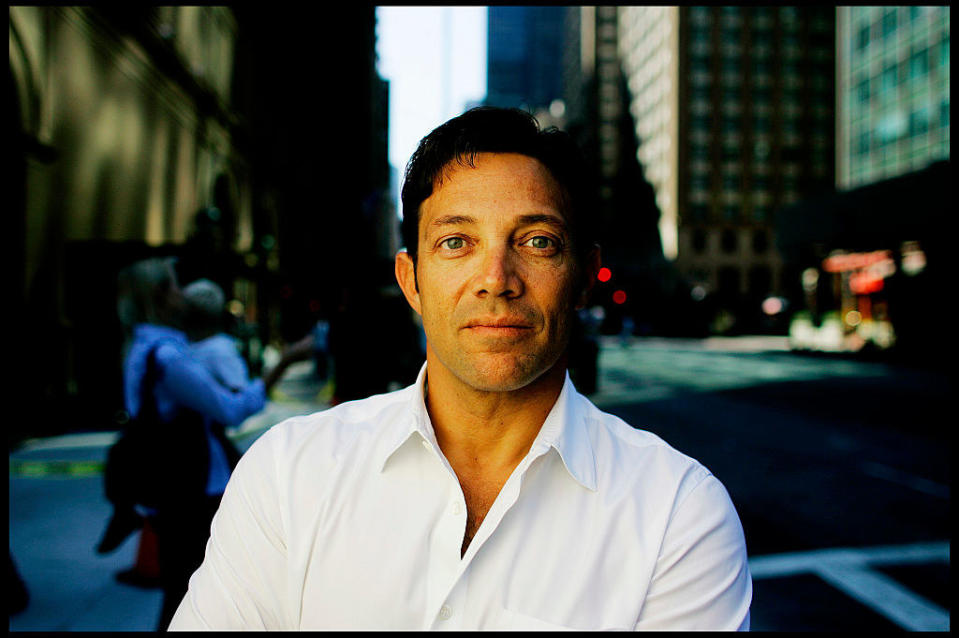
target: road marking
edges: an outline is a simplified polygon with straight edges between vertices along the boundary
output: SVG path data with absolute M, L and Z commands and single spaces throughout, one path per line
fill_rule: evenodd
M 948 631 L 950 627 L 949 612 L 909 590 L 893 579 L 879 572 L 863 567 L 846 564 L 826 564 L 818 567 L 816 573 L 824 580 L 872 609 L 908 631 Z
M 867 475 L 909 487 L 915 490 L 940 498 L 949 499 L 950 493 L 949 487 L 876 462 L 862 462 L 859 469 Z
M 949 541 L 893 546 L 880 546 L 868 548 L 837 548 L 755 557 L 750 559 L 749 564 L 753 579 L 793 576 L 802 573 L 811 573 L 882 615 L 904 629 L 912 631 L 949 631 L 949 612 L 906 588 L 891 578 L 869 567 L 881 565 L 921 564 L 950 561 Z

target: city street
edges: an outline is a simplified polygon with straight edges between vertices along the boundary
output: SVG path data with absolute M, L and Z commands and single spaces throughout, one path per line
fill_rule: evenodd
M 951 600 L 949 596 L 949 418 L 944 410 L 953 390 L 947 377 L 933 372 L 845 358 L 788 353 L 783 338 L 713 339 L 703 340 L 634 340 L 624 346 L 615 338 L 601 344 L 599 391 L 592 398 L 600 407 L 657 434 L 679 450 L 701 461 L 726 485 L 744 525 L 754 581 L 753 630 L 948 629 Z M 110 435 L 96 434 L 33 442 L 10 456 L 10 550 L 32 595 L 28 609 L 10 618 L 9 630 L 151 630 L 155 624 L 160 598 L 159 590 L 141 590 L 115 582 L 113 573 L 132 564 L 136 551 L 136 538 L 129 539 L 116 553 L 102 558 L 92 552 L 109 512 L 97 470 Z M 282 398 L 243 426 L 239 440 L 246 446 L 271 423 L 293 414 L 322 408 L 305 369 L 281 383 Z
M 923 371 L 843 358 L 786 353 L 784 339 L 747 338 L 681 342 L 648 340 L 623 348 L 608 340 L 600 356 L 600 392 L 592 398 L 602 408 L 656 434 L 707 466 L 726 486 L 743 521 L 754 579 L 752 626 L 754 630 L 949 629 L 949 463 L 952 420 L 947 409 L 953 390 L 946 377 Z

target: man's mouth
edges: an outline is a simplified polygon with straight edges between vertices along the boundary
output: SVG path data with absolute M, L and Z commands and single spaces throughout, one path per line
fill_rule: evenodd
M 518 336 L 526 333 L 534 327 L 523 318 L 505 316 L 507 317 L 487 317 L 470 320 L 463 328 L 475 334 L 494 336 Z

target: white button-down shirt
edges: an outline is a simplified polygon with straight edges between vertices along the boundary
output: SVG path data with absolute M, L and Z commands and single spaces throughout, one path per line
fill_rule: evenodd
M 204 562 L 194 575 L 169 629 L 381 630 L 668 629 L 748 629 L 752 587 L 741 523 L 724 487 L 706 468 L 656 437 L 597 409 L 568 380 L 527 454 L 504 485 L 462 558 L 460 553 L 466 525 L 466 503 L 457 478 L 437 444 L 424 401 L 425 365 L 415 384 L 403 390 L 348 403 L 274 426 L 251 446 L 235 470 L 215 518 Z

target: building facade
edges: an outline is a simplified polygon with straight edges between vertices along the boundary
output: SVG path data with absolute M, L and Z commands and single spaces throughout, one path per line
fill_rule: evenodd
M 176 255 L 182 284 L 204 276 L 222 284 L 255 374 L 263 345 L 300 338 L 320 317 L 334 314 L 347 298 L 374 298 L 388 276 L 397 234 L 395 213 L 389 208 L 386 122 L 388 87 L 375 72 L 375 22 L 373 6 L 358 6 L 336 13 L 338 39 L 316 38 L 316 26 L 265 6 L 234 7 L 10 7 L 8 101 L 13 107 L 8 155 L 12 169 L 10 250 L 5 252 L 4 278 L 13 295 L 14 366 L 21 370 L 14 393 L 36 407 L 37 417 L 28 424 L 31 436 L 80 429 L 115 429 L 122 407 L 121 366 L 125 334 L 116 314 L 116 273 L 124 264 L 147 256 Z M 338 61 L 317 73 L 318 60 Z M 361 349 L 351 356 L 360 361 L 369 353 Z
M 566 8 L 542 6 L 489 6 L 487 16 L 488 43 L 487 48 L 487 94 L 485 102 L 493 106 L 525 108 L 530 111 L 546 108 L 563 94 L 562 78 L 563 24 Z
M 13 108 L 8 156 L 13 171 L 10 218 L 13 266 L 4 275 L 15 298 L 15 335 L 30 347 L 15 345 L 15 360 L 22 369 L 23 396 L 34 399 L 41 417 L 32 425 L 52 428 L 83 427 L 88 420 L 108 424 L 117 400 L 121 333 L 116 319 L 115 274 L 120 263 L 185 242 L 196 230 L 198 210 L 217 207 L 217 217 L 234 237 L 233 247 L 242 250 L 253 242 L 248 160 L 235 143 L 236 116 L 230 103 L 237 24 L 230 9 L 214 7 L 104 8 L 26 6 L 9 8 L 9 99 Z M 251 294 L 238 301 L 254 307 Z
M 922 169 L 934 161 L 950 158 L 950 6 L 852 6 L 837 8 L 837 85 L 838 89 L 837 134 L 837 187 L 845 190 Z
M 700 300 L 709 297 L 721 308 L 728 324 L 715 327 L 722 331 L 743 318 L 758 317 L 762 299 L 782 293 L 787 274 L 776 250 L 774 212 L 806 196 L 832 187 L 834 179 L 834 10 L 822 7 L 683 7 L 621 7 L 619 47 L 629 87 L 641 162 L 655 189 L 663 213 L 660 228 L 665 253 L 693 285 L 693 292 Z

